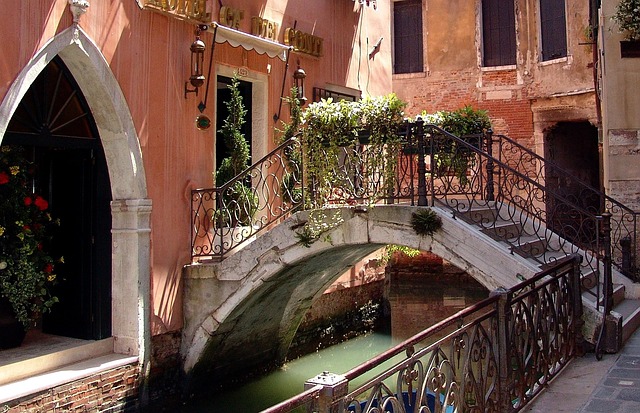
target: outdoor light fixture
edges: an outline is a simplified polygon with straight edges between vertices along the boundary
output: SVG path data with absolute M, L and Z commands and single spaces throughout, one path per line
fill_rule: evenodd
M 203 85 L 205 81 L 205 77 L 203 74 L 203 67 L 204 53 L 206 48 L 204 43 L 200 38 L 200 33 L 207 30 L 207 25 L 201 25 L 195 30 L 196 38 L 190 47 L 191 55 L 191 74 L 188 82 L 185 82 L 185 100 L 188 93 L 195 92 L 197 97 L 199 87 Z M 193 90 L 188 88 L 189 82 L 193 86 Z
M 306 74 L 304 70 L 300 67 L 300 63 L 298 60 L 298 67 L 293 74 L 294 81 L 294 85 L 297 91 L 297 98 L 300 102 L 301 106 L 305 104 L 307 99 L 304 93 L 304 79 L 306 78 Z

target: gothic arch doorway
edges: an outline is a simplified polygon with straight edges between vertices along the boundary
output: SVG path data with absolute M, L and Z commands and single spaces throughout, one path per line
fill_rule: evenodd
M 54 293 L 61 300 L 43 319 L 43 332 L 85 339 L 99 339 L 111 336 L 111 208 L 111 192 L 108 171 L 102 146 L 92 114 L 81 91 L 60 57 L 55 57 L 38 76 L 30 86 L 9 122 L 2 144 L 22 145 L 26 150 L 37 169 L 34 188 L 48 199 L 52 216 L 60 221 L 60 225 L 54 234 L 53 255 L 64 257 L 64 262 L 57 267 L 59 281 Z

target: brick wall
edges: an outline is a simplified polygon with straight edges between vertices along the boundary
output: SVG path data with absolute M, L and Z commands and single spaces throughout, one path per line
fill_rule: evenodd
M 86 412 L 130 412 L 138 410 L 138 393 L 140 385 L 140 373 L 138 364 L 131 364 L 103 372 L 32 395 L 10 402 L 6 405 L 0 405 L 0 411 L 4 413 Z

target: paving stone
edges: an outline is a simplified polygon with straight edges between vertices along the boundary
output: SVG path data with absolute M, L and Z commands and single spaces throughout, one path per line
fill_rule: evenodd
M 640 403 L 640 392 L 637 391 L 637 389 L 621 389 L 618 394 L 617 399 L 621 400 L 632 401 Z
M 616 366 L 622 368 L 636 369 L 640 369 L 640 356 L 639 356 L 624 355 L 620 357 L 616 363 Z
M 621 406 L 623 404 L 617 401 L 605 400 L 594 399 L 589 401 L 589 403 L 584 407 L 583 412 L 604 412 L 602 413 L 611 412 L 615 412 L 620 411 L 619 409 Z
M 640 380 L 632 380 L 621 378 L 612 378 L 608 377 L 603 381 L 602 385 L 612 387 L 628 387 L 638 389 L 640 389 Z
M 616 367 L 611 369 L 608 373 L 608 377 L 615 378 L 623 378 L 633 380 L 640 380 L 640 368 L 622 368 Z
M 593 396 L 594 397 L 600 399 L 613 399 L 617 392 L 617 389 L 610 387 L 599 387 L 594 391 Z

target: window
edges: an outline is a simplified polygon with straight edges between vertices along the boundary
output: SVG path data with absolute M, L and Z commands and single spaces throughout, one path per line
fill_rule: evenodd
M 494 0 L 482 0 L 483 66 L 493 66 L 514 65 L 516 61 L 515 18 L 514 5 L 514 1 Z
M 567 55 L 566 22 L 565 11 L 565 0 L 540 0 L 541 50 L 542 61 L 545 61 L 568 56 Z
M 408 73 L 423 72 L 423 55 L 422 4 L 421 0 L 394 1 L 394 73 L 398 74 L 403 73 Z

